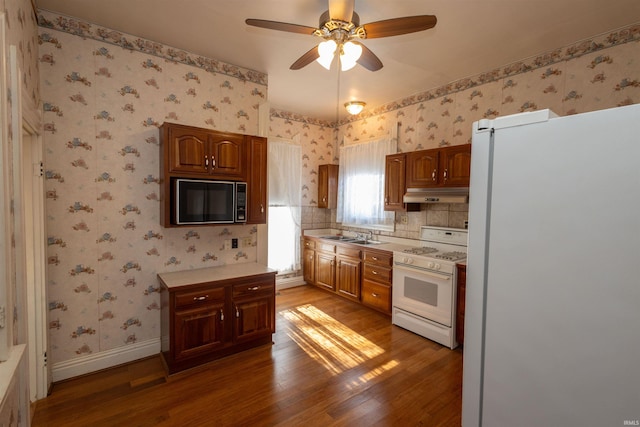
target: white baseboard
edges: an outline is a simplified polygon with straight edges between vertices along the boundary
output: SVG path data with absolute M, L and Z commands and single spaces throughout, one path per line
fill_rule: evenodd
M 276 291 L 288 288 L 300 286 L 305 284 L 305 283 L 302 276 L 297 276 L 299 277 L 295 277 L 283 279 L 277 279 L 276 282 Z
M 55 382 L 67 379 L 112 367 L 157 354 L 161 352 L 160 338 L 153 339 L 97 353 L 54 364 L 51 371 L 52 375 L 52 381 Z

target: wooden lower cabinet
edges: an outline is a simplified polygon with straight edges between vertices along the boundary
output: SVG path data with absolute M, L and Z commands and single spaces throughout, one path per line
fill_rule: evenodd
M 457 294 L 456 317 L 456 340 L 460 346 L 464 343 L 464 324 L 465 312 L 466 290 L 466 265 L 457 264 Z
M 336 292 L 342 296 L 358 301 L 360 300 L 361 278 L 361 250 L 357 248 L 338 246 L 337 251 Z
M 303 240 L 303 272 L 306 283 L 334 293 L 341 296 L 352 300 L 389 315 L 391 310 L 392 259 L 394 255 L 389 251 L 371 249 L 357 244 L 341 243 L 332 244 L 320 238 L 305 236 Z
M 316 242 L 315 276 L 315 280 L 314 284 L 319 287 L 329 290 L 334 291 L 336 290 L 336 266 L 335 245 L 326 244 L 321 242 Z
M 162 354 L 166 369 L 171 374 L 250 348 L 271 342 L 271 336 L 275 331 L 275 272 L 269 272 L 215 280 L 215 268 L 192 271 L 212 270 L 212 281 L 189 283 L 182 278 L 177 286 L 173 282 L 177 273 L 182 273 L 188 277 L 189 272 L 180 272 L 157 275 L 161 286 L 161 325 L 162 335 L 161 344 Z M 198 281 L 202 278 L 201 272 Z
M 234 285 L 233 288 L 233 304 L 234 318 L 233 341 L 238 343 L 252 340 L 266 336 L 269 337 L 275 332 L 275 283 L 262 282 Z
M 195 292 L 184 292 L 176 295 L 174 319 L 175 341 L 174 360 L 182 360 L 206 354 L 224 346 L 224 308 L 225 304 L 224 289 L 204 288 Z M 184 301 L 191 297 L 190 303 L 181 305 L 180 300 Z
M 367 249 L 364 251 L 363 260 L 362 304 L 383 312 L 386 314 L 391 314 L 392 280 L 392 253 Z

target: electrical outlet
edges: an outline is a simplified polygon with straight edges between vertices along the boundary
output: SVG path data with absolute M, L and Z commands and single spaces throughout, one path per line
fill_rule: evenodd
M 244 237 L 242 242 L 243 246 L 244 247 L 248 247 L 252 245 L 252 238 L 250 237 Z
M 231 240 L 228 239 L 224 241 L 224 249 L 226 250 L 230 250 L 231 248 Z
M 238 248 L 238 240 L 237 238 L 233 238 L 232 240 L 231 238 L 231 247 L 235 249 Z
M 401 224 L 406 225 L 408 224 L 408 215 L 404 214 L 406 215 L 401 215 Z

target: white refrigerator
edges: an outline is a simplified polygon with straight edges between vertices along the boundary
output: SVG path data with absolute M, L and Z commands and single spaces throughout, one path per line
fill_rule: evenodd
M 640 425 L 640 104 L 557 118 L 549 109 L 474 122 L 472 143 L 463 378 L 462 424 L 466 427 L 541 426 L 611 426 Z

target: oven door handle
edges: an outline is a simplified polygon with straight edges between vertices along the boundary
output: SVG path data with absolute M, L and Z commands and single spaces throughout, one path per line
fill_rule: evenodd
M 427 269 L 421 267 L 415 266 L 408 268 L 401 264 L 397 263 L 396 264 L 396 268 L 399 269 L 410 272 L 410 271 L 415 270 L 419 270 L 425 274 L 426 275 L 439 280 L 448 281 L 452 278 L 450 277 L 452 276 L 435 273 Z

